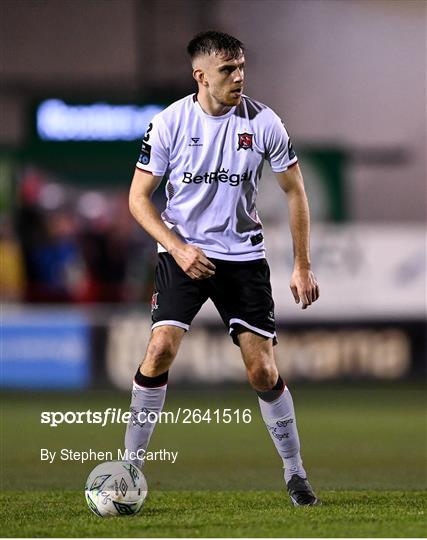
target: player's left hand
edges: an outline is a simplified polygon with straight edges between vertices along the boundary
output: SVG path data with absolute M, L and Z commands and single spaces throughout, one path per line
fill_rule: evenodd
M 319 298 L 319 286 L 312 270 L 295 268 L 292 275 L 291 280 L 290 287 L 296 303 L 302 302 L 302 309 L 305 309 Z

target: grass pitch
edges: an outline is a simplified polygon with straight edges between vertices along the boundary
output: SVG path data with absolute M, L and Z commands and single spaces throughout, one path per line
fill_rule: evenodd
M 167 449 L 180 452 L 176 463 L 158 462 L 147 463 L 145 472 L 149 487 L 149 493 L 143 511 L 135 517 L 102 519 L 90 513 L 84 500 L 83 489 L 85 479 L 97 462 L 63 462 L 56 460 L 51 464 L 40 461 L 40 448 L 59 449 L 63 448 L 107 450 L 121 447 L 125 425 L 64 425 L 54 428 L 40 424 L 40 411 L 61 411 L 102 410 L 108 407 L 128 408 L 129 396 L 118 393 L 90 392 L 83 394 L 5 394 L 2 403 L 2 467 L 1 530 L 4 537 L 171 537 L 385 537 L 423 537 L 427 529 L 426 508 L 427 503 L 425 398 L 422 386 L 383 385 L 379 386 L 342 385 L 292 388 L 296 408 L 304 460 L 312 484 L 323 501 L 321 507 L 293 509 L 285 492 L 280 463 L 268 434 L 259 417 L 256 400 L 249 389 L 235 388 L 179 391 L 171 387 L 165 410 L 175 410 L 179 407 L 198 408 L 251 408 L 254 417 L 250 424 L 171 424 L 158 426 L 150 444 L 150 450 Z
M 127 518 L 108 518 L 102 519 L 88 513 L 80 493 L 70 492 L 13 493 L 3 506 L 7 506 L 3 529 L 5 536 L 34 537 L 257 537 L 402 537 L 422 537 L 427 527 L 425 512 L 426 496 L 419 492 L 404 493 L 392 491 L 381 492 L 369 490 L 365 492 L 349 491 L 319 491 L 324 502 L 322 507 L 292 509 L 281 492 L 249 491 L 184 491 L 156 492 L 149 495 L 141 514 Z

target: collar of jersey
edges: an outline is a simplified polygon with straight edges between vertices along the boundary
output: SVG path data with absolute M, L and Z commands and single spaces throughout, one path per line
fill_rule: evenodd
M 226 113 L 222 115 L 216 116 L 210 115 L 205 112 L 200 105 L 197 99 L 194 101 L 194 105 L 198 113 L 203 117 L 216 121 L 220 121 L 224 119 L 229 117 L 235 112 L 236 106 L 234 106 Z

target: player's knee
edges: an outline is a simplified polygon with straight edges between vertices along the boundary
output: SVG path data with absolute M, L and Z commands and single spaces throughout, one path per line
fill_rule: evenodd
M 148 346 L 146 356 L 146 361 L 159 368 L 163 367 L 167 370 L 176 356 L 179 344 L 173 337 L 164 332 L 153 334 L 153 335 Z
M 248 375 L 249 381 L 251 385 L 255 390 L 260 391 L 267 391 L 271 389 L 277 382 L 278 374 L 276 366 L 269 363 L 259 363 L 248 369 Z

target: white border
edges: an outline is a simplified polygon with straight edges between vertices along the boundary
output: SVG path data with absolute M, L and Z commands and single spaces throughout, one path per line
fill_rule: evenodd
M 183 323 L 179 321 L 171 320 L 163 320 L 153 324 L 151 328 L 152 330 L 157 327 L 166 325 L 175 326 L 182 328 L 187 331 L 189 330 L 190 326 L 190 325 Z
M 136 164 L 136 168 L 144 172 L 153 176 L 163 176 L 164 174 L 164 172 L 156 171 L 151 171 L 146 168 L 148 164 L 146 165 L 143 164 L 138 161 Z
M 240 324 L 245 327 L 263 336 L 267 337 L 272 338 L 272 339 L 276 337 L 276 332 L 272 333 L 270 333 L 266 331 L 253 326 L 242 320 L 237 318 L 234 318 L 229 321 L 229 334 L 231 334 L 233 330 L 230 326 L 235 323 Z

